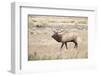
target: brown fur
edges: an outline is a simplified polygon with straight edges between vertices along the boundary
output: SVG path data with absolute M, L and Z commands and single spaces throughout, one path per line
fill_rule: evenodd
M 67 44 L 69 42 L 73 42 L 75 44 L 74 48 L 77 48 L 78 46 L 78 33 L 74 32 L 54 32 L 54 35 L 53 33 L 52 38 L 56 40 L 57 42 L 61 42 L 62 43 L 61 48 L 62 48 L 65 43 L 66 49 L 68 49 Z

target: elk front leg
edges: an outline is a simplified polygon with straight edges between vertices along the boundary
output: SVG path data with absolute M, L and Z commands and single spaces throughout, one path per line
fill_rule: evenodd
M 64 43 L 62 43 L 61 48 L 63 47 Z
M 68 49 L 67 44 L 67 42 L 65 42 L 66 49 Z

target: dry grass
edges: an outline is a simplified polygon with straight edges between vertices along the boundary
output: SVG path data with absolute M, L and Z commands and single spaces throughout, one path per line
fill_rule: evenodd
M 70 18 L 71 17 L 67 18 L 64 18 L 61 20 L 56 17 L 54 17 L 54 20 L 51 16 L 49 19 L 46 15 L 46 17 L 42 17 L 40 18 L 40 16 L 34 18 L 34 16 L 29 16 L 29 21 L 28 36 L 29 34 L 28 40 L 29 38 L 28 43 L 28 60 L 44 60 L 65 59 L 75 59 L 84 58 L 88 58 L 88 37 L 87 22 L 87 18 L 77 18 L 79 17 L 72 18 L 74 17 Z M 61 49 L 60 50 L 61 43 L 56 42 L 52 37 L 51 37 L 53 33 L 53 29 L 64 29 L 66 31 L 71 31 L 78 32 L 80 37 L 81 37 L 81 43 L 80 41 L 79 46 L 78 48 L 74 48 L 74 44 L 72 42 L 68 43 L 68 49 L 65 48 L 65 46 Z M 35 24 L 35 22 L 39 24 L 41 25 L 39 25 Z M 56 27 L 52 27 L 53 25 L 54 23 L 54 26 L 58 26 Z M 77 27 L 76 25 L 75 21 L 76 23 L 77 21 Z M 68 23 L 68 20 L 70 22 Z M 47 25 L 42 25 L 45 24 Z M 70 24 L 71 25 L 67 25 L 69 24 Z M 38 19 L 39 17 L 40 19 Z M 48 27 L 49 26 L 51 27 Z

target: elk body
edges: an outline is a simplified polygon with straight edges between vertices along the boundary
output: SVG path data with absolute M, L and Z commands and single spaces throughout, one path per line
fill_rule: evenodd
M 62 43 L 61 48 L 65 45 L 67 50 L 68 48 L 67 43 L 69 42 L 73 42 L 75 44 L 74 48 L 77 48 L 78 46 L 78 42 L 79 36 L 78 38 L 78 33 L 74 32 L 54 32 L 54 35 L 53 33 L 52 38 L 58 42 L 61 42 Z

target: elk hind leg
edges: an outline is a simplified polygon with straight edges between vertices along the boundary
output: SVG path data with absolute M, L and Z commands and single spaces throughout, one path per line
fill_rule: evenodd
M 78 43 L 75 41 L 74 40 L 75 45 L 74 48 L 77 48 L 78 47 Z

